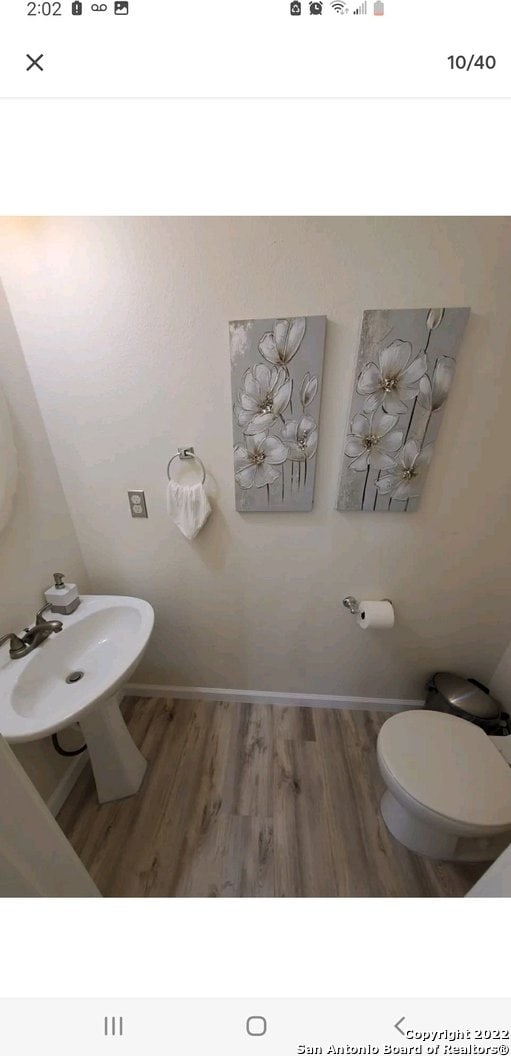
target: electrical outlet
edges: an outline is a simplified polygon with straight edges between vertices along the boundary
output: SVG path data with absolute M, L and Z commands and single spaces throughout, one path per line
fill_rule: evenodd
M 128 491 L 128 495 L 132 517 L 137 518 L 148 518 L 146 501 L 144 492 L 140 490 Z

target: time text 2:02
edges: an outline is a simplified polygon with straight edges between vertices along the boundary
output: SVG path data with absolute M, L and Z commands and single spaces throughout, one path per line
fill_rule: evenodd
M 41 3 L 37 3 L 32 0 L 27 5 L 27 12 L 28 16 L 35 16 L 39 15 L 48 16 L 62 16 L 62 5 L 60 0 L 53 0 L 53 3 L 49 0 L 45 0 Z
M 495 69 L 497 60 L 494 55 L 479 55 L 473 54 L 469 56 L 461 55 L 450 55 L 447 60 L 451 70 L 463 70 L 468 72 L 472 69 L 487 70 L 491 70 Z

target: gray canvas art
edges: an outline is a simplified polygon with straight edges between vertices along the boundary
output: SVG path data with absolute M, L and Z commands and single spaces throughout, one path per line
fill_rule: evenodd
M 233 402 L 234 458 L 236 508 L 239 512 L 300 512 L 312 510 L 313 499 L 326 320 L 325 316 L 293 317 L 295 318 L 234 321 L 230 323 L 230 346 Z
M 345 442 L 337 507 L 340 511 L 363 510 L 389 512 L 412 512 L 418 508 L 445 405 L 454 376 L 457 355 L 470 312 L 470 308 L 437 308 L 433 309 L 373 310 L 364 311 L 348 431 Z

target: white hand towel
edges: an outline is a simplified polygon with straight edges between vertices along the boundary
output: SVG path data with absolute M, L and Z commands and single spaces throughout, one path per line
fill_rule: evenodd
M 211 507 L 203 483 L 199 483 L 192 485 L 182 485 L 172 480 L 168 484 L 167 498 L 168 514 L 186 538 L 191 539 L 195 538 L 207 520 L 211 511 Z

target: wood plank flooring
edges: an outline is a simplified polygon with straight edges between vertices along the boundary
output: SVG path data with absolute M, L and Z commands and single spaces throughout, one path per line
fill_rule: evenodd
M 140 793 L 126 801 L 98 806 L 90 766 L 85 769 L 59 815 L 59 823 L 105 897 L 197 897 L 424 897 L 463 896 L 484 871 L 485 865 L 434 862 L 411 854 L 388 834 L 378 809 L 382 788 L 375 755 L 376 737 L 386 714 L 273 706 L 139 698 L 127 701 L 126 716 L 132 735 L 150 764 Z

